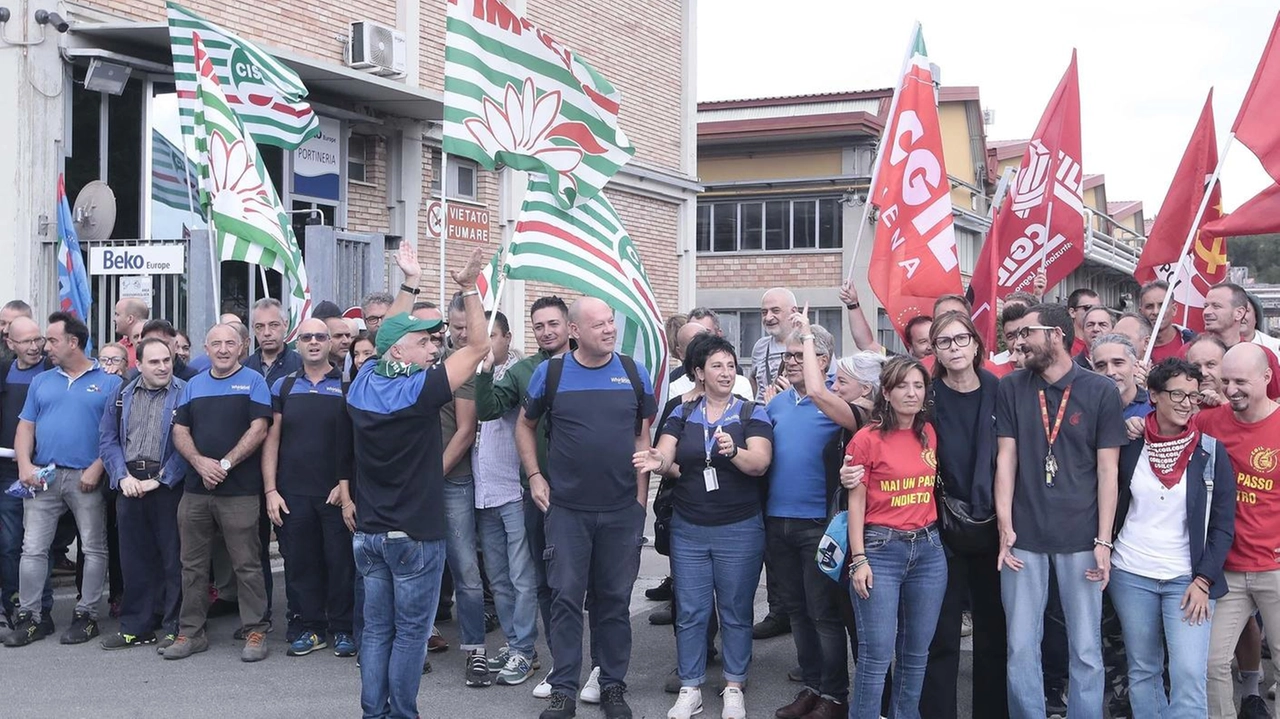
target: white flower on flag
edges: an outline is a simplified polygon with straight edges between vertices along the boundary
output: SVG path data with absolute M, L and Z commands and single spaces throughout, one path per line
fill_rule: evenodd
M 484 119 L 470 118 L 464 121 L 465 127 L 479 145 L 491 156 L 501 151 L 532 156 L 552 167 L 571 187 L 577 188 L 575 172 L 586 153 L 601 155 L 606 150 L 597 143 L 589 128 L 582 123 L 564 120 L 561 116 L 562 96 L 559 90 L 544 92 L 539 96 L 532 77 L 526 77 L 520 92 L 511 83 L 507 83 L 502 107 L 486 96 L 483 100 Z M 573 146 L 551 142 L 552 138 L 568 140 Z
M 214 131 L 210 140 L 211 200 L 213 209 L 216 213 L 241 220 L 255 226 L 270 231 L 279 227 L 276 210 L 243 140 L 237 140 L 229 145 L 221 133 Z

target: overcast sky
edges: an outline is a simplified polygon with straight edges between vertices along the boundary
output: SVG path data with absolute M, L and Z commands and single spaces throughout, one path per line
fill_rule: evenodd
M 1075 47 L 1078 51 L 1082 112 L 1083 166 L 1087 173 L 1105 173 L 1108 200 L 1142 200 L 1147 218 L 1155 217 L 1211 85 L 1220 147 L 1233 122 L 1277 15 L 1275 0 L 1229 0 L 1213 3 L 1124 0 L 1040 3 L 1004 1 L 972 3 L 938 0 L 895 3 L 842 0 L 767 1 L 763 0 L 698 0 L 698 97 L 702 101 L 890 87 L 896 83 L 912 22 L 920 20 L 931 60 L 941 67 L 943 85 L 979 85 L 982 105 L 993 112 L 995 123 L 986 127 L 988 140 L 1029 138 Z M 1269 180 L 1247 148 L 1237 143 L 1230 151 L 1223 173 L 1224 204 L 1229 211 L 1265 187 Z

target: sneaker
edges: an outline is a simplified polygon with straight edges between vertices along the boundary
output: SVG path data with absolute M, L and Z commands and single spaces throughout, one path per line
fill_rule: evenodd
M 40 630 L 44 636 L 52 636 L 55 632 L 55 625 L 51 617 L 51 608 L 47 608 L 43 610 L 42 617 L 39 624 Z
M 651 601 L 671 601 L 673 598 L 673 582 L 672 577 L 668 576 L 658 585 L 645 591 L 645 597 Z
M 122 632 L 118 632 L 107 637 L 101 641 L 101 645 L 104 650 L 113 650 L 153 644 L 157 642 L 156 636 L 151 632 L 141 635 L 126 634 Z
M 346 658 L 355 656 L 357 652 L 357 648 L 351 636 L 344 633 L 335 633 L 333 646 L 334 648 L 334 656 Z
M 771 638 L 790 633 L 791 630 L 789 618 L 784 616 L 770 613 L 763 619 L 753 626 L 753 638 L 757 640 L 762 640 Z
M 549 676 L 553 669 L 554 668 L 548 670 L 547 675 L 535 687 L 532 693 L 534 698 L 543 699 L 551 697 L 553 693 L 552 687 L 549 683 Z
M 431 634 L 427 646 L 428 652 L 435 653 L 446 651 L 449 649 L 449 644 L 442 636 L 438 630 L 433 625 Z
M 247 641 L 249 633 L 244 626 L 240 626 L 233 634 L 233 639 L 237 641 Z M 268 619 L 265 623 L 266 625 L 266 629 L 264 633 L 271 633 L 273 630 L 273 623 Z
M 1046 717 L 1053 717 L 1055 716 L 1061 719 L 1065 719 L 1067 712 L 1067 690 L 1063 687 L 1048 687 L 1046 693 Z
M 495 655 L 488 658 L 488 666 L 491 672 L 499 672 L 504 668 L 511 654 L 510 645 L 503 645 Z
M 316 650 L 327 648 L 327 643 L 324 638 L 313 632 L 304 632 L 293 641 L 286 652 L 288 656 L 304 656 Z
M 515 686 L 521 684 L 531 677 L 534 670 L 531 662 L 519 653 L 510 653 L 506 664 L 498 674 L 496 681 L 498 685 Z
M 673 605 L 669 603 L 667 606 L 655 610 L 648 615 L 648 621 L 651 625 L 660 626 L 667 626 L 673 624 L 674 618 Z
M 248 633 L 241 655 L 241 660 L 248 663 L 262 661 L 268 656 L 268 648 L 265 643 L 267 635 L 263 632 L 252 631 Z
M 43 623 L 35 619 L 30 611 L 21 611 L 16 615 L 12 631 L 4 640 L 4 644 L 9 647 L 18 647 L 25 646 L 35 641 L 45 638 L 49 633 L 44 631 Z
M 167 633 L 158 638 L 156 650 L 157 654 L 163 655 L 166 649 L 174 643 L 177 637 L 176 633 Z
M 601 688 L 599 682 L 600 668 L 594 666 L 586 682 L 582 687 L 578 696 L 578 700 L 585 703 L 596 704 L 601 703 Z
M 576 716 L 576 706 L 574 700 L 564 693 L 558 692 L 554 692 L 550 694 L 550 701 L 547 708 L 539 714 L 539 719 L 571 719 Z
M 606 719 L 633 719 L 633 712 L 625 699 L 625 688 L 620 685 L 611 685 L 603 690 L 601 703 Z
M 1255 695 L 1251 695 L 1243 698 L 1238 716 L 1238 719 L 1268 719 L 1271 715 L 1265 701 L 1261 696 Z
M 469 687 L 482 688 L 492 686 L 493 678 L 489 668 L 487 658 L 484 650 L 474 650 L 469 653 L 466 665 L 465 676 L 465 685 Z
M 696 687 L 682 687 L 679 692 L 679 697 L 667 714 L 668 719 L 689 719 L 693 716 L 702 712 L 703 706 L 700 688 Z
M 96 619 L 84 612 L 76 611 L 71 625 L 60 638 L 60 643 L 66 645 L 85 643 L 100 634 Z
M 723 702 L 722 719 L 746 719 L 746 714 L 743 690 L 737 687 L 726 687 L 721 694 Z
M 960 635 L 962 637 L 970 637 L 973 633 L 972 614 L 966 611 L 962 613 L 962 617 Z
M 163 656 L 165 660 L 178 660 L 186 658 L 193 654 L 207 651 L 209 647 L 207 636 L 190 637 L 183 635 L 178 635 L 170 646 L 164 649 Z

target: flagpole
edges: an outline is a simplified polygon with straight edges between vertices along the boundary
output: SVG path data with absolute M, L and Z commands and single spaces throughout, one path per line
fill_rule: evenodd
M 1189 229 L 1188 235 L 1180 252 L 1178 261 L 1168 280 L 1169 287 L 1156 319 L 1153 323 L 1153 334 L 1160 328 L 1175 293 L 1178 279 L 1186 262 L 1193 243 L 1199 231 L 1199 225 L 1205 212 L 1229 151 L 1235 139 L 1235 133 L 1231 132 L 1228 136 L 1216 167 L 1205 187 L 1202 199 Z M 1149 363 L 1154 347 L 1154 342 L 1149 342 L 1143 357 L 1143 363 Z
M 441 159 L 441 175 L 440 180 L 442 221 L 439 244 L 439 281 L 440 307 L 445 309 L 448 305 L 448 300 L 446 296 L 446 242 L 449 226 L 449 212 L 447 194 L 448 162 L 449 157 L 442 144 Z
M 882 131 L 873 160 L 873 165 L 866 197 L 852 252 L 850 266 L 845 279 L 845 283 L 851 283 L 860 247 L 869 217 L 880 166 L 880 160 L 884 145 L 896 112 L 903 83 L 921 28 L 920 21 L 915 21 L 891 101 L 885 125 Z
M 1046 273 L 1046 294 L 1048 289 L 1047 282 L 1047 260 L 1049 244 L 1051 237 L 1051 226 L 1053 207 L 1053 197 L 1051 193 L 1048 203 L 1046 217 L 1044 225 L 1044 239 L 1042 247 L 1040 271 Z
M 216 232 L 212 212 L 208 210 L 208 217 L 207 226 L 209 238 L 209 249 L 211 257 L 210 267 L 211 271 L 211 285 L 214 307 L 214 319 L 213 324 L 217 324 L 221 314 L 219 273 L 220 267 L 220 259 L 217 247 Z

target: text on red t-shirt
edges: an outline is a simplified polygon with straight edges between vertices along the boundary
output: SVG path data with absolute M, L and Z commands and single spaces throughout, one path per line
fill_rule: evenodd
M 1214 437 L 1226 447 L 1236 478 L 1237 500 L 1235 537 L 1224 566 L 1227 571 L 1246 572 L 1270 571 L 1280 569 L 1280 494 L 1276 487 L 1280 482 L 1280 411 L 1275 411 L 1268 417 L 1258 422 L 1244 423 L 1237 418 L 1228 404 L 1201 411 L 1196 417 L 1196 424 L 1202 432 Z
M 931 425 L 926 425 L 927 447 L 923 447 L 914 431 L 901 429 L 882 434 L 877 427 L 868 426 L 858 431 L 850 442 L 846 451 L 855 465 L 863 465 L 866 470 L 863 481 L 866 488 L 865 524 L 881 526 L 907 531 L 922 528 L 936 521 L 937 515 L 934 493 L 937 472 L 936 435 Z

